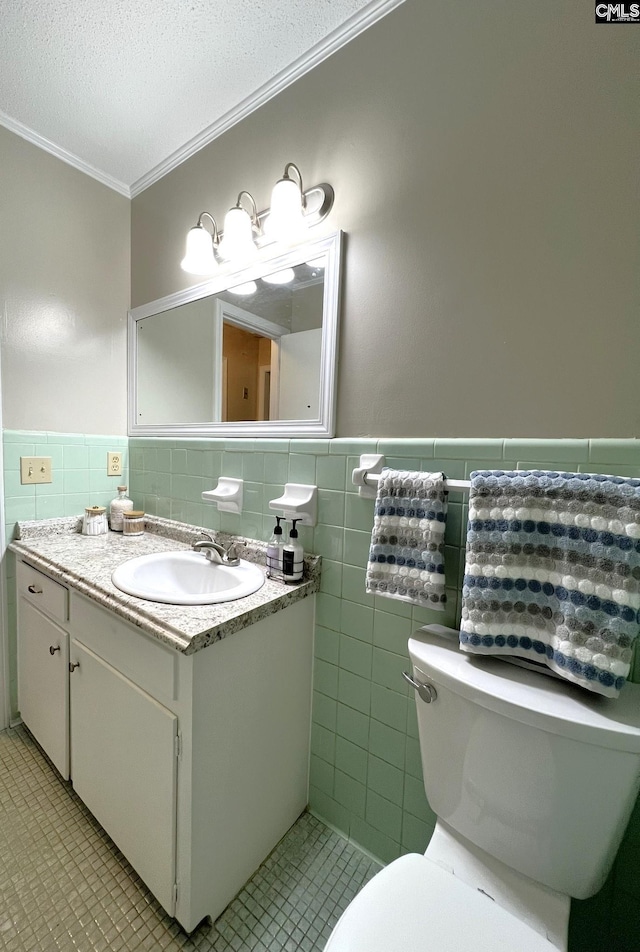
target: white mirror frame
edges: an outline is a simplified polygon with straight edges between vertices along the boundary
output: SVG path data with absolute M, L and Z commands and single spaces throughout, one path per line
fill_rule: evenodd
M 264 249 L 256 262 L 239 271 L 224 270 L 207 281 L 128 311 L 128 436 L 195 438 L 217 437 L 330 438 L 335 435 L 335 424 L 341 265 L 343 233 L 339 231 L 327 236 L 310 241 L 278 254 L 273 255 L 273 246 Z M 180 306 L 221 292 L 238 285 L 325 255 L 321 360 L 320 375 L 319 419 L 313 420 L 284 420 L 233 422 L 227 423 L 215 422 L 163 425 L 143 425 L 136 422 L 138 410 L 137 363 L 137 325 L 139 321 Z

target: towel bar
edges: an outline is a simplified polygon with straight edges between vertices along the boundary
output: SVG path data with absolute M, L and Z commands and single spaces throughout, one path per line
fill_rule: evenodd
M 384 463 L 384 457 L 378 455 L 374 457 L 367 455 L 360 458 L 360 466 L 352 471 L 352 484 L 359 487 L 359 495 L 374 498 L 376 494 L 377 485 L 380 477 L 380 472 Z M 468 492 L 470 488 L 470 480 L 454 479 L 445 478 L 445 489 L 449 491 L 455 491 Z

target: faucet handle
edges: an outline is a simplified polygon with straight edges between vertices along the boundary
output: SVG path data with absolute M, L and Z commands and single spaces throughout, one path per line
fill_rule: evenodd
M 225 561 L 229 564 L 237 565 L 240 561 L 238 553 L 238 548 L 247 546 L 246 540 L 244 541 L 232 541 L 228 546 L 225 552 Z

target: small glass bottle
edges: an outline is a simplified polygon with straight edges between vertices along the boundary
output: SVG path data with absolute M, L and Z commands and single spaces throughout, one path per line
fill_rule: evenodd
M 130 510 L 128 511 L 123 511 L 123 536 L 132 536 L 141 535 L 144 533 L 145 525 L 144 511 L 138 510 Z
M 127 489 L 126 485 L 117 486 L 118 492 L 118 496 L 111 501 L 109 508 L 109 520 L 111 531 L 123 532 L 123 512 L 133 510 L 133 501 L 126 495 Z

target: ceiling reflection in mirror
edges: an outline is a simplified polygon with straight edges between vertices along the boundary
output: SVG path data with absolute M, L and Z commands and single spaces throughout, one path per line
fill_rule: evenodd
M 334 403 L 341 236 L 339 232 L 237 272 L 130 311 L 129 384 L 129 430 L 132 435 L 214 436 L 288 435 L 331 436 L 334 431 Z

